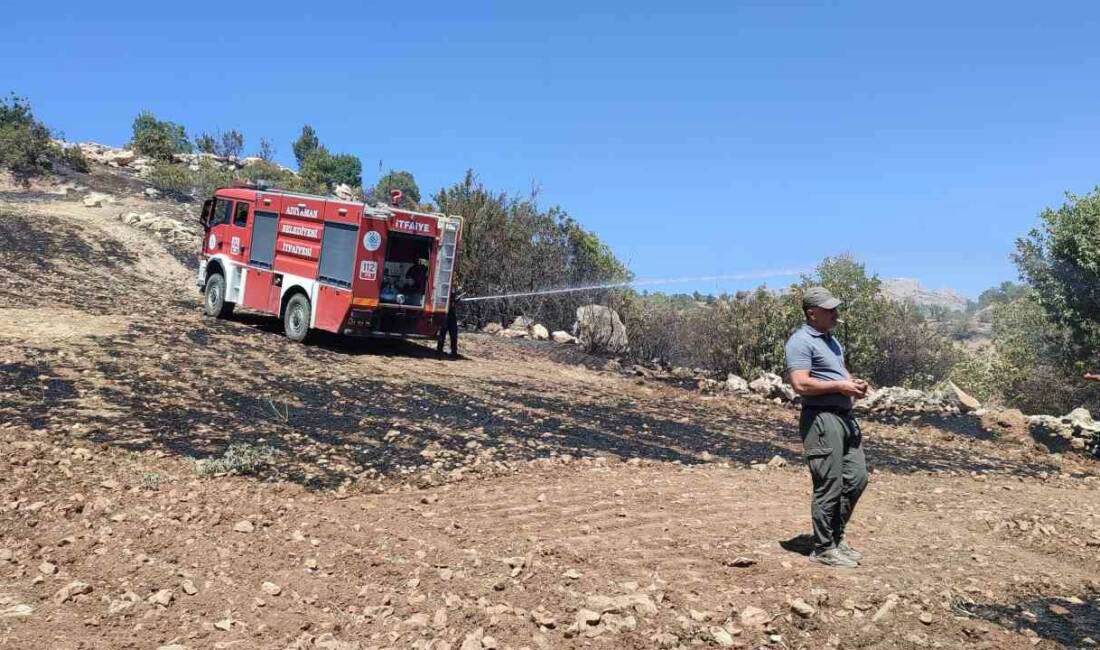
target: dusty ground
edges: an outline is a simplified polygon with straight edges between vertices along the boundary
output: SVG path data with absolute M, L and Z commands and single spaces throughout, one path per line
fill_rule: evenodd
M 1093 461 L 1000 442 L 964 418 L 864 424 L 873 478 L 849 533 L 868 557 L 858 570 L 829 570 L 806 563 L 809 479 L 800 462 L 794 411 L 738 398 L 708 397 L 677 387 L 588 369 L 561 348 L 466 336 L 463 360 L 440 362 L 429 348 L 409 343 L 372 344 L 324 337 L 307 346 L 289 344 L 270 319 L 242 314 L 227 322 L 203 318 L 184 251 L 166 249 L 152 234 L 123 225 L 115 217 L 124 209 L 152 209 L 185 218 L 187 206 L 139 200 L 135 181 L 100 172 L 85 184 L 119 193 L 123 204 L 90 209 L 47 188 L 0 187 L 0 534 L 0 648 L 638 648 L 673 647 L 868 648 L 1077 648 L 1100 642 L 1100 472 Z M 252 475 L 201 474 L 195 459 L 219 458 L 232 443 L 272 451 Z M 752 469 L 779 454 L 787 466 Z

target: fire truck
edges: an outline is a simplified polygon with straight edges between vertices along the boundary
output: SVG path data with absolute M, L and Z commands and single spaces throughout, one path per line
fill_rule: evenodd
M 434 337 L 446 319 L 462 223 L 461 217 L 415 211 L 247 185 L 220 188 L 203 204 L 201 220 L 204 230 L 197 283 L 204 295 L 204 312 L 211 317 L 227 318 L 236 306 L 280 317 L 287 338 L 302 342 L 313 329 L 348 335 L 417 337 Z

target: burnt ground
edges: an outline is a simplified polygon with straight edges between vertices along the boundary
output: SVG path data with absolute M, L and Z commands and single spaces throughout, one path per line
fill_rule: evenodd
M 570 349 L 466 335 L 460 361 L 438 360 L 428 345 L 318 337 L 308 345 L 289 344 L 269 318 L 241 313 L 224 322 L 203 318 L 185 255 L 116 220 L 125 209 L 182 210 L 138 199 L 130 178 L 117 185 L 122 204 L 93 209 L 53 194 L 0 193 L 0 494 L 0 648 L 413 648 L 748 647 L 797 648 L 1077 648 L 1100 642 L 1098 476 L 1096 462 L 999 441 L 966 417 L 864 423 L 872 479 L 849 533 L 868 558 L 856 571 L 829 570 L 806 563 L 809 479 L 801 463 L 795 410 L 741 398 L 706 396 L 681 387 L 599 371 L 603 362 Z M 249 475 L 203 474 L 196 460 L 221 458 L 230 445 L 248 445 L 267 454 Z M 791 610 L 797 598 L 813 607 L 808 617 Z M 788 462 L 765 469 L 751 467 L 777 456 Z

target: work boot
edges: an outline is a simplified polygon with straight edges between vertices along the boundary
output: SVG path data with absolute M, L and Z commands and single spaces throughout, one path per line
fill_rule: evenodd
M 863 554 L 849 545 L 847 541 L 842 539 L 836 546 L 837 551 L 858 563 L 862 560 Z
M 839 552 L 837 548 L 831 548 L 824 551 L 815 551 L 807 558 L 810 562 L 822 564 L 828 566 L 840 568 L 855 568 L 859 565 L 847 556 Z

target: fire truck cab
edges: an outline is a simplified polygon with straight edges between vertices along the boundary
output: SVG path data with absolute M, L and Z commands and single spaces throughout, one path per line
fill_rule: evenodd
M 311 329 L 351 335 L 418 337 L 435 336 L 446 317 L 451 296 L 451 285 L 461 231 L 462 218 L 435 213 L 426 213 L 245 185 L 217 189 L 212 198 L 204 202 L 201 219 L 204 230 L 197 283 L 204 295 L 204 311 L 211 317 L 227 318 L 236 306 L 280 317 L 288 339 L 303 341 Z

